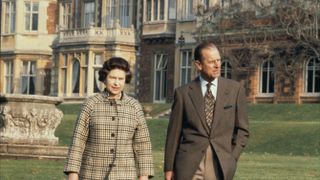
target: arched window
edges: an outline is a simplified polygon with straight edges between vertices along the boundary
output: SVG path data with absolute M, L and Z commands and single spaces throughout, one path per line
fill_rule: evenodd
M 80 78 L 80 65 L 79 60 L 75 59 L 74 59 L 72 71 L 72 90 L 73 94 L 79 94 L 79 90 Z
M 272 61 L 267 60 L 269 61 L 264 61 L 262 64 L 260 74 L 260 93 L 274 93 L 274 66 L 272 62 Z
M 305 92 L 310 93 L 320 93 L 320 61 L 319 59 L 314 57 L 315 58 L 310 58 L 307 62 L 306 66 L 305 83 Z
M 224 60 L 223 62 L 222 60 L 221 69 L 221 76 L 225 78 L 231 79 L 231 73 L 232 69 L 231 65 L 228 60 Z

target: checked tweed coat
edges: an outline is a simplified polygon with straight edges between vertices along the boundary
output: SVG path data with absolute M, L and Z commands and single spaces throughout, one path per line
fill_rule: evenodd
M 111 102 L 107 97 L 107 93 L 103 92 L 88 98 L 84 103 L 75 126 L 72 143 L 69 150 L 64 169 L 64 173 L 75 172 L 79 173 L 79 179 L 91 179 L 130 180 L 135 179 L 139 176 L 145 175 L 150 177 L 154 175 L 153 168 L 153 163 L 151 146 L 148 129 L 146 124 L 141 106 L 138 101 L 133 98 L 128 96 L 124 92 L 121 99 Z

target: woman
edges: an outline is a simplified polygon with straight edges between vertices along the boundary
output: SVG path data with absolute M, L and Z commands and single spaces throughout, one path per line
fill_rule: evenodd
M 118 57 L 114 57 L 105 62 L 102 69 L 99 72 L 99 80 L 103 82 L 106 86 L 105 91 L 88 98 L 83 104 L 75 126 L 72 143 L 70 147 L 64 170 L 69 180 L 74 179 L 99 179 L 122 180 L 135 179 L 139 176 L 139 180 L 147 179 L 153 176 L 153 164 L 151 146 L 149 134 L 141 106 L 137 100 L 123 93 L 125 83 L 129 83 L 131 79 L 130 67 L 127 61 Z

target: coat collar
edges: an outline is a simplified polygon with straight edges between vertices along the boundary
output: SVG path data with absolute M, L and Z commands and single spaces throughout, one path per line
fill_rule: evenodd
M 192 101 L 193 105 L 196 110 L 197 113 L 200 118 L 200 120 L 207 133 L 209 134 L 210 131 L 206 123 L 205 114 L 204 107 L 205 109 L 204 99 L 202 94 L 201 87 L 200 79 L 198 76 L 195 80 L 190 83 L 189 88 L 189 95 Z
M 200 79 L 198 76 L 195 80 L 190 83 L 189 88 L 189 95 L 192 101 L 193 105 L 197 112 L 200 118 L 200 120 L 207 133 L 211 135 L 214 128 L 217 123 L 218 120 L 221 119 L 221 116 L 223 112 L 223 108 L 228 95 L 231 92 L 228 88 L 228 84 L 226 79 L 224 78 L 219 77 L 218 82 L 217 94 L 215 108 L 214 119 L 211 131 L 207 125 L 205 117 L 205 113 L 204 108 L 205 110 L 204 98 L 202 94 L 201 88 Z

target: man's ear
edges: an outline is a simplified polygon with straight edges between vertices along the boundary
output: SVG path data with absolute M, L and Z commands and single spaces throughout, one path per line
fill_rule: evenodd
M 202 70 L 202 65 L 200 61 L 199 60 L 195 60 L 195 62 L 194 63 L 197 70 L 200 71 Z

